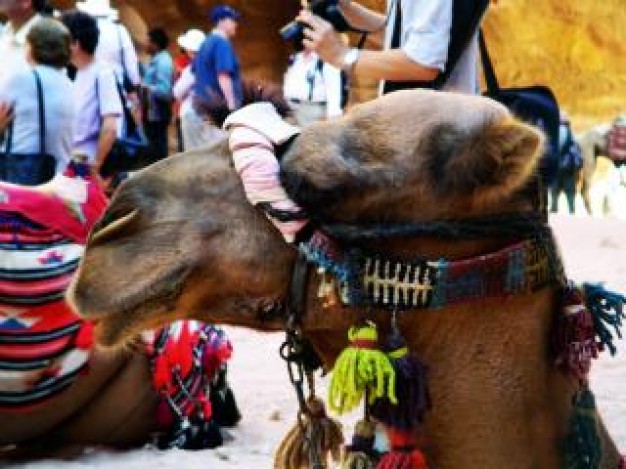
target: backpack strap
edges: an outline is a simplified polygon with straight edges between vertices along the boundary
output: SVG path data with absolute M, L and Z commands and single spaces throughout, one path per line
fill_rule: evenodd
M 121 86 L 117 80 L 114 74 L 114 79 L 117 92 L 121 105 L 123 111 L 124 125 L 124 130 L 125 136 L 135 132 L 137 129 L 137 125 L 134 120 L 134 119 L 125 99 L 123 90 Z M 96 97 L 98 104 L 98 112 L 101 118 L 100 99 L 99 86 L 101 68 L 96 75 L 95 84 Z
M 45 108 L 45 104 L 44 100 L 43 89 L 40 77 L 37 71 L 33 68 L 33 73 L 36 81 L 38 101 L 39 134 L 40 148 L 40 154 L 42 155 L 46 154 L 46 131 Z
M 118 41 L 118 45 L 120 60 L 122 67 L 122 74 L 123 72 L 122 80 L 123 85 L 128 81 L 130 84 L 130 80 L 126 63 L 124 53 L 122 36 L 121 29 L 122 26 L 120 24 L 116 24 L 116 28 Z
M 32 73 L 34 77 L 37 90 L 38 108 L 39 139 L 39 151 L 41 155 L 45 155 L 46 141 L 45 105 L 42 84 L 39 74 L 36 69 L 33 68 Z M 14 120 L 12 120 L 8 126 L 5 149 L 6 154 L 10 154 L 12 149 L 13 139 L 13 132 Z
M 469 3 L 465 0 L 453 0 L 453 15 L 450 33 L 450 41 L 445 68 L 434 81 L 434 89 L 440 89 L 444 86 L 461 57 L 478 29 L 482 19 L 489 6 L 490 0 L 470 0 Z M 468 13 L 466 10 L 467 7 L 473 8 L 472 14 L 469 21 L 464 21 Z
M 494 68 L 488 51 L 483 32 L 481 27 L 479 34 L 479 42 L 480 56 L 488 95 L 493 95 L 497 94 L 500 88 Z

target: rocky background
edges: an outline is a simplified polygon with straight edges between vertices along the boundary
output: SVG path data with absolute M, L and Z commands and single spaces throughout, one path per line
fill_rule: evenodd
M 585 127 L 594 123 L 611 121 L 617 114 L 626 113 L 626 15 L 625 0 L 499 0 L 493 4 L 485 22 L 485 34 L 502 87 L 545 84 L 554 90 L 563 108 L 571 114 L 577 127 Z M 291 19 L 300 6 L 298 0 L 231 0 L 226 2 L 243 12 L 244 18 L 236 43 L 246 76 L 280 82 L 289 48 L 279 37 L 277 30 Z M 166 27 L 173 37 L 189 27 L 208 29 L 207 12 L 217 2 L 212 0 L 118 0 L 112 2 L 121 10 L 122 18 L 130 27 L 139 41 L 144 40 L 146 25 Z M 355 95 L 357 100 L 373 96 L 374 88 L 371 83 L 360 83 Z M 365 3 L 380 9 L 384 8 L 385 0 L 361 0 Z M 57 0 L 57 5 L 62 7 L 72 6 L 73 0 Z

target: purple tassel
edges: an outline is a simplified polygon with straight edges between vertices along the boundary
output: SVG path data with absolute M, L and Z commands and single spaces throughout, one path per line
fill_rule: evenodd
M 398 402 L 396 406 L 387 399 L 378 399 L 372 404 L 370 411 L 372 416 L 387 426 L 398 429 L 407 430 L 416 428 L 423 423 L 425 414 L 431 408 L 431 401 L 426 380 L 426 366 L 414 355 L 409 353 L 404 339 L 396 329 L 388 338 L 385 348 L 395 371 L 396 381 L 396 395 Z
M 554 325 L 552 343 L 553 353 L 555 357 L 555 365 L 581 382 L 586 382 L 591 366 L 592 359 L 597 358 L 599 350 L 596 342 L 593 316 L 586 307 L 580 290 L 570 285 L 566 289 L 563 294 L 562 305 L 562 311 L 559 312 Z

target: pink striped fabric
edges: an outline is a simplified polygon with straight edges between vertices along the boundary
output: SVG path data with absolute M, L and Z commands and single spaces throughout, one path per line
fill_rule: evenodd
M 279 180 L 279 164 L 274 153 L 274 147 L 271 141 L 264 135 L 250 126 L 235 125 L 230 128 L 230 147 L 235 168 L 242 180 L 247 199 L 254 205 L 261 203 L 268 203 L 275 209 L 296 213 L 301 211 L 300 207 L 287 195 Z M 309 221 L 301 220 L 284 222 L 267 215 L 269 219 L 280 232 L 287 242 L 293 242 L 297 234 Z

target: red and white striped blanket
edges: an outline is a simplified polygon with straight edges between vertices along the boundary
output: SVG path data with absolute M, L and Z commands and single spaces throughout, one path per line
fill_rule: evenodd
M 65 291 L 79 262 L 89 230 L 106 207 L 106 198 L 100 189 L 88 179 L 58 175 L 53 181 L 41 186 L 27 187 L 0 182 L 0 408 L 20 410 L 39 404 L 67 388 L 86 365 L 92 343 L 91 326 L 76 316 L 64 300 Z

